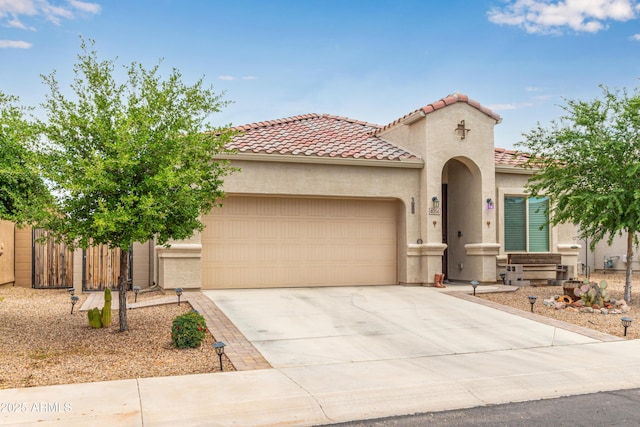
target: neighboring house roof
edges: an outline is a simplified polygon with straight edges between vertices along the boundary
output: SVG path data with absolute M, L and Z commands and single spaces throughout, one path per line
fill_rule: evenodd
M 501 121 L 501 117 L 490 109 L 482 105 L 476 101 L 463 94 L 455 93 L 447 96 L 433 103 L 427 105 L 411 112 L 403 116 L 384 126 L 378 128 L 375 132 L 377 134 L 381 133 L 381 132 L 399 124 L 409 117 L 418 114 L 426 115 L 450 105 L 459 102 L 463 102 L 477 109 L 493 119 L 498 123 Z
M 417 156 L 382 139 L 371 134 L 379 125 L 346 118 L 324 114 L 307 114 L 283 119 L 261 122 L 233 128 L 241 133 L 225 146 L 240 153 L 255 153 L 343 158 L 393 160 L 418 159 Z

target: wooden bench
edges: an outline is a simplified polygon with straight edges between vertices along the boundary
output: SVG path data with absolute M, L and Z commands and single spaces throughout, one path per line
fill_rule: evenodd
M 523 270 L 522 280 L 529 281 L 533 284 L 547 284 L 558 279 L 559 275 L 566 273 L 566 266 L 562 266 L 562 255 L 549 253 L 515 253 L 508 255 L 507 264 L 512 265 L 522 265 L 522 272 Z

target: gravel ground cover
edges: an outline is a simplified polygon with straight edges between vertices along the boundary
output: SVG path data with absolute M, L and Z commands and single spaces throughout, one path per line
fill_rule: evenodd
M 534 295 L 538 297 L 534 307 L 534 312 L 540 315 L 585 327 L 609 334 L 622 337 L 624 332 L 621 321 L 621 317 L 630 317 L 634 320 L 627 331 L 626 339 L 635 339 L 640 338 L 640 294 L 640 278 L 634 277 L 632 288 L 632 302 L 629 306 L 630 310 L 627 314 L 612 314 L 582 313 L 565 309 L 558 310 L 544 305 L 543 300 L 558 295 L 563 295 L 562 286 L 537 286 L 523 287 L 513 292 L 495 293 L 478 293 L 477 297 L 529 312 L 531 307 L 528 300 L 528 295 Z M 590 281 L 599 282 L 604 279 L 607 283 L 607 291 L 610 297 L 617 299 L 623 299 L 625 278 L 624 274 L 606 274 L 599 273 L 590 275 Z M 585 279 L 581 276 L 580 280 Z
M 171 324 L 175 317 L 192 309 L 188 303 L 168 304 L 128 310 L 129 332 L 118 333 L 118 310 L 113 310 L 111 328 L 93 329 L 88 326 L 87 313 L 78 310 L 86 299 L 86 294 L 80 295 L 72 316 L 69 293 L 65 290 L 48 290 L 5 286 L 0 288 L 0 358 L 2 365 L 0 372 L 0 389 L 127 379 L 215 372 L 219 370 L 219 359 L 212 347 L 215 340 L 209 333 L 201 347 L 194 349 L 175 349 L 171 340 Z M 165 296 L 157 292 L 139 294 L 138 302 Z M 225 371 L 235 370 L 229 360 L 224 355 L 223 366 Z M 129 302 L 133 302 L 134 294 L 129 292 Z
M 90 329 L 86 313 L 78 311 L 88 295 L 82 294 L 72 316 L 69 295 L 66 290 L 40 290 L 9 286 L 0 287 L 0 359 L 3 363 L 0 372 L 0 389 L 138 378 L 219 372 L 218 358 L 211 345 L 216 340 L 209 334 L 201 347 L 196 349 L 177 349 L 172 346 L 170 332 L 172 320 L 177 316 L 192 309 L 187 302 L 134 309 L 128 312 L 129 332 L 118 333 L 118 310 L 113 311 L 113 324 L 110 328 Z M 477 293 L 478 297 L 525 311 L 530 311 L 527 295 L 536 295 L 538 299 L 534 307 L 534 313 L 622 337 L 623 333 L 620 317 L 626 316 L 635 319 L 627 333 L 627 339 L 640 338 L 640 309 L 633 302 L 640 302 L 640 279 L 636 279 L 633 286 L 631 311 L 623 315 L 583 313 L 546 307 L 541 301 L 562 294 L 562 286 L 540 286 L 524 287 L 512 292 L 490 293 Z M 622 299 L 624 290 L 624 274 L 591 274 L 591 281 L 607 280 L 609 294 L 615 299 Z M 165 296 L 157 292 L 139 294 L 138 302 Z M 223 362 L 225 372 L 235 370 L 232 364 L 224 355 Z M 129 292 L 129 302 L 133 302 L 134 294 Z

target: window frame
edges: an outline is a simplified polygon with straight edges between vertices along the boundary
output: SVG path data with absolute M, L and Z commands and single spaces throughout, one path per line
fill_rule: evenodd
M 547 211 L 549 206 L 550 200 L 549 196 L 539 197 L 535 197 L 525 194 L 521 194 L 503 193 L 501 199 L 504 208 L 501 211 L 502 223 L 501 231 L 502 237 L 502 246 L 505 253 L 550 253 L 552 245 L 552 228 L 549 223 L 549 219 Z M 508 249 L 507 217 L 507 198 L 518 199 L 523 199 L 524 203 L 524 222 L 522 225 L 524 233 L 524 250 L 520 249 Z M 534 209 L 531 205 L 531 200 L 543 200 L 547 206 L 540 207 L 543 209 L 541 212 L 542 217 L 537 220 L 534 225 L 540 224 L 544 221 L 546 231 L 546 235 L 541 234 L 543 240 L 546 240 L 546 250 L 540 250 L 532 251 L 532 237 L 535 238 L 532 234 L 532 225 L 531 221 L 532 209 Z

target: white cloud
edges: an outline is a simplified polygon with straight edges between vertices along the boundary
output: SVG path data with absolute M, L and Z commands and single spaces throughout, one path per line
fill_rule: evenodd
M 486 107 L 494 111 L 495 111 L 515 110 L 519 107 L 515 104 L 491 104 Z
M 541 89 L 537 87 L 533 86 L 529 86 L 525 88 L 526 93 L 527 92 L 539 92 Z
M 27 49 L 31 47 L 31 43 L 25 42 L 26 41 L 5 40 L 0 40 L 0 48 L 12 48 Z
M 506 0 L 507 5 L 502 8 L 494 8 L 488 12 L 488 20 L 497 24 L 518 26 L 524 28 L 528 33 L 558 34 L 567 29 L 579 32 L 595 33 L 608 27 L 607 21 L 625 21 L 636 19 L 640 11 L 639 0 L 561 0 L 557 1 L 545 0 Z
M 639 33 L 637 34 L 636 34 L 630 37 L 631 39 L 636 41 L 640 41 L 640 33 Z
M 101 9 L 100 5 L 96 3 L 82 1 L 76 0 L 69 0 L 69 4 L 74 8 L 87 13 L 96 14 L 100 13 Z
M 255 76 L 244 76 L 243 75 L 242 80 L 257 80 L 257 77 Z
M 101 10 L 100 4 L 96 3 L 77 0 L 60 1 L 52 2 L 52 0 L 0 0 L 0 25 L 16 28 L 33 30 L 33 27 L 28 27 L 22 23 L 21 17 L 39 17 L 51 22 L 56 25 L 60 25 L 63 19 L 72 19 L 76 17 L 76 12 L 95 14 L 99 13 Z
M 221 75 L 217 78 L 220 80 L 224 80 L 229 81 L 235 80 L 237 79 L 233 76 L 227 75 Z

